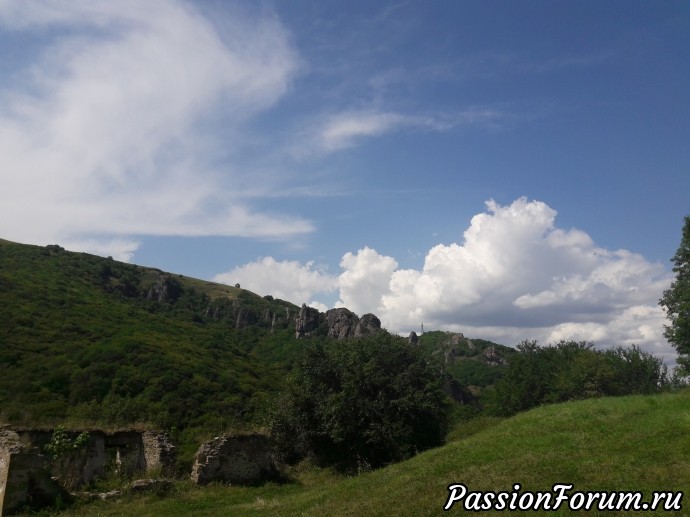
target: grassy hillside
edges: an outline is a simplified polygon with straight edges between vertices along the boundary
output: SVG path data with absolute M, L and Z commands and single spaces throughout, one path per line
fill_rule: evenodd
M 294 338 L 294 315 L 299 308 L 286 302 L 261 297 L 242 289 L 201 281 L 86 254 L 68 252 L 57 246 L 37 247 L 0 240 L 0 420 L 11 424 L 50 425 L 72 421 L 79 425 L 120 426 L 139 422 L 160 427 L 221 429 L 254 419 L 269 395 L 277 390 L 295 352 L 304 344 Z
M 472 491 L 511 491 L 514 483 L 520 483 L 522 490 L 550 491 L 553 483 L 573 483 L 575 491 L 630 490 L 643 492 L 643 501 L 650 501 L 652 491 L 686 491 L 690 485 L 690 460 L 687 455 L 690 432 L 690 392 L 674 394 L 596 399 L 541 407 L 497 423 L 475 434 L 421 454 L 405 462 L 352 478 L 338 479 L 321 472 L 303 476 L 301 482 L 253 488 L 213 486 L 200 489 L 180 482 L 177 493 L 162 499 L 156 496 L 134 497 L 118 502 L 96 502 L 69 511 L 67 515 L 140 516 L 174 515 L 253 515 L 291 516 L 296 515 L 374 516 L 399 515 L 442 515 L 450 483 L 463 483 Z M 450 513 L 465 514 L 457 504 Z M 690 502 L 684 501 L 682 514 L 687 514 Z M 544 515 L 569 515 L 563 510 Z

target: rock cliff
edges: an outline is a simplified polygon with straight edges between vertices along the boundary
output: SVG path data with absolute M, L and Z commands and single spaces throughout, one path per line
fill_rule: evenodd
M 318 310 L 310 307 L 307 307 L 306 304 L 302 304 L 301 308 L 295 319 L 295 334 L 296 338 L 301 338 L 309 336 L 319 326 L 320 320 L 320 314 Z

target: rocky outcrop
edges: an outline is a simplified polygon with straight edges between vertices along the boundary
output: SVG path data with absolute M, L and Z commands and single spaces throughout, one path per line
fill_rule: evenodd
M 462 405 L 467 405 L 478 406 L 478 400 L 467 387 L 462 385 L 455 379 L 447 379 L 443 387 L 444 390 L 449 396 Z
M 319 324 L 319 318 L 320 314 L 318 310 L 310 307 L 307 307 L 306 304 L 302 304 L 301 308 L 295 320 L 295 332 L 296 338 L 301 338 L 309 336 L 312 332 L 318 328 Z
M 308 307 L 304 303 L 295 319 L 296 338 L 311 336 L 324 322 L 326 327 L 325 333 L 331 338 L 339 340 L 357 337 L 363 337 L 381 330 L 381 322 L 374 314 L 365 314 L 360 318 L 354 313 L 346 308 L 337 308 L 329 310 L 323 315 L 316 309 Z M 323 328 L 318 332 L 324 332 Z
M 409 336 L 408 339 L 409 344 L 412 345 L 417 345 L 419 342 L 419 338 L 416 332 L 412 331 Z
M 201 446 L 197 451 L 191 475 L 193 482 L 201 485 L 216 482 L 245 485 L 252 485 L 277 478 L 277 471 L 273 462 L 267 437 L 259 434 L 217 437 Z
M 458 345 L 462 342 L 466 341 L 466 338 L 465 338 L 463 333 L 451 333 L 448 339 L 448 343 L 452 345 Z
M 506 364 L 505 360 L 499 353 L 495 346 L 492 345 L 485 349 L 483 353 L 484 358 L 486 363 L 491 366 L 501 366 Z
M 355 329 L 355 337 L 363 337 L 372 334 L 381 330 L 381 323 L 379 319 L 374 314 L 368 313 L 362 316 L 357 325 Z
M 336 308 L 330 310 L 325 313 L 328 330 L 328 336 L 340 340 L 355 337 L 363 337 L 381 330 L 381 322 L 376 316 L 370 313 L 363 315 L 361 319 L 354 313 L 345 308 Z
M 249 309 L 242 308 L 238 310 L 237 318 L 235 324 L 235 328 L 241 329 L 252 325 L 256 323 L 257 319 L 255 313 Z
M 160 495 L 169 492 L 173 487 L 173 481 L 166 479 L 140 479 L 132 482 L 129 486 L 129 490 L 133 493 L 141 493 L 152 492 Z
M 78 492 L 73 495 L 78 498 L 89 501 L 98 500 L 110 500 L 119 498 L 128 493 L 136 494 L 149 493 L 154 493 L 157 495 L 164 495 L 171 491 L 174 486 L 173 481 L 166 479 L 138 479 L 130 483 L 125 490 L 113 490 L 106 492 Z
M 353 337 L 359 320 L 357 315 L 345 308 L 336 308 L 327 311 L 325 314 L 328 328 L 328 336 L 337 339 L 345 339 L 349 337 Z
M 155 300 L 159 302 L 170 303 L 174 302 L 180 296 L 182 289 L 181 285 L 176 280 L 172 279 L 169 275 L 161 273 L 158 276 L 155 283 L 149 288 L 147 295 L 147 299 Z

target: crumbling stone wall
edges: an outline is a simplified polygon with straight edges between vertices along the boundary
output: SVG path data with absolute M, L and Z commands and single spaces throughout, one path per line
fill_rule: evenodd
M 162 473 L 168 475 L 173 474 L 175 459 L 175 448 L 164 433 L 146 431 L 141 435 L 142 440 L 145 469 L 147 473 L 160 468 Z
M 0 429 L 0 515 L 6 515 L 10 508 L 20 508 L 24 506 L 37 507 L 53 504 L 58 496 L 65 497 L 50 477 L 50 462 L 41 452 L 53 437 L 53 430 L 21 429 Z M 109 468 L 113 468 L 127 475 L 139 472 L 149 473 L 156 469 L 161 469 L 163 473 L 171 473 L 175 460 L 175 449 L 164 433 L 129 431 L 121 431 L 109 433 L 99 430 L 90 430 L 87 444 L 84 464 L 80 466 L 81 476 L 77 483 L 82 484 L 89 483 Z M 78 436 L 79 431 L 71 431 L 67 433 L 72 440 Z
M 59 497 L 65 501 L 71 497 L 51 479 L 48 459 L 35 449 L 21 443 L 19 435 L 11 430 L 4 429 L 0 431 L 0 516 L 12 515 L 28 509 L 37 510 L 53 504 Z
M 273 462 L 267 437 L 259 434 L 217 437 L 201 446 L 197 452 L 192 470 L 191 477 L 194 482 L 201 485 L 213 482 L 249 485 L 276 478 L 277 472 Z

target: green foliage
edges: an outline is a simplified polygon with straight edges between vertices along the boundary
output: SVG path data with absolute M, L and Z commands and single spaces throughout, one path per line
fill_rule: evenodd
M 143 424 L 165 429 L 175 424 L 188 438 L 220 432 L 230 423 L 236 426 L 257 422 L 270 395 L 279 391 L 284 377 L 301 343 L 295 339 L 293 318 L 299 308 L 281 300 L 268 300 L 241 289 L 183 277 L 87 254 L 68 252 L 58 246 L 40 247 L 0 241 L 0 420 L 16 425 L 47 426 L 68 422 L 74 427 L 90 426 L 123 427 Z M 241 312 L 252 326 L 244 327 L 236 323 Z M 162 285 L 167 295 L 159 298 L 151 288 Z
M 636 345 L 629 348 L 618 347 L 606 350 L 596 350 L 592 343 L 567 341 L 544 347 L 539 346 L 536 341 L 526 341 L 517 346 L 519 353 L 512 360 L 505 373 L 488 397 L 489 413 L 507 416 L 543 404 L 603 396 L 656 393 L 664 389 L 668 382 L 667 370 L 661 359 L 642 351 Z
M 674 264 L 673 271 L 676 276 L 674 281 L 669 289 L 665 291 L 659 303 L 664 308 L 671 323 L 670 325 L 666 326 L 664 334 L 668 341 L 673 344 L 679 354 L 678 363 L 683 369 L 686 375 L 690 375 L 690 216 L 686 216 L 683 228 L 680 246 L 672 260 Z
M 62 426 L 58 426 L 53 432 L 50 442 L 45 445 L 44 449 L 52 460 L 52 469 L 62 486 L 68 489 L 74 489 L 79 485 L 84 467 L 88 458 L 86 449 L 89 441 L 89 432 L 83 432 L 74 437 Z
M 449 410 L 447 399 L 441 388 L 441 376 L 438 370 L 430 366 L 418 349 L 410 346 L 402 339 L 382 332 L 366 338 L 328 344 L 314 343 L 306 349 L 289 380 L 287 389 L 274 408 L 271 419 L 272 436 L 281 458 L 289 463 L 310 455 L 321 465 L 333 465 L 342 470 L 351 471 L 377 467 L 409 457 L 417 452 L 442 444 L 447 429 Z

